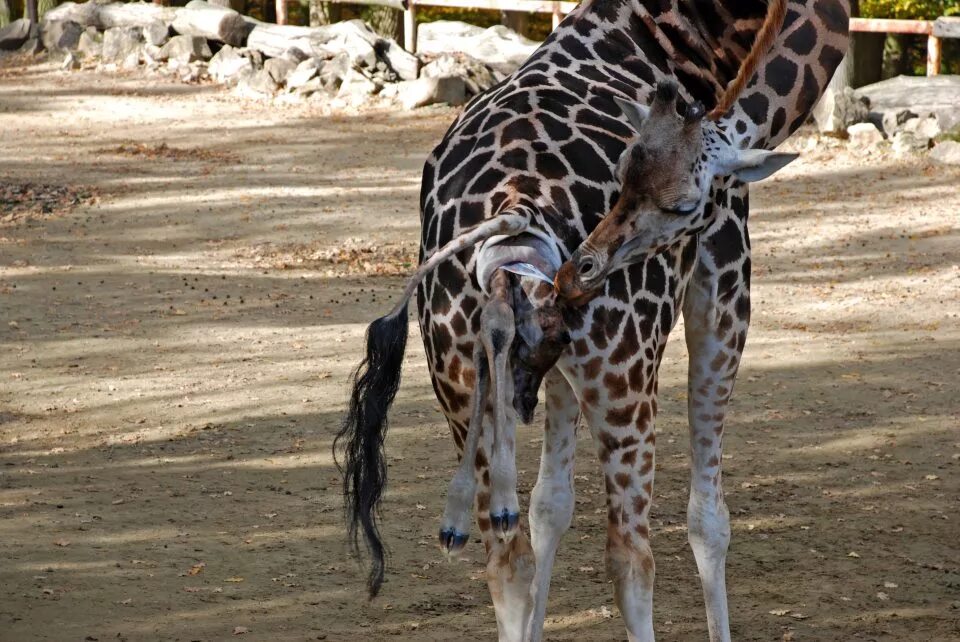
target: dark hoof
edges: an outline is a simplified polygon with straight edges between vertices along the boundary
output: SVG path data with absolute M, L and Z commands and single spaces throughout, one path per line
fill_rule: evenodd
M 448 554 L 453 554 L 463 549 L 469 538 L 469 534 L 459 532 L 452 528 L 442 528 L 439 532 L 439 538 L 441 549 Z
M 519 524 L 519 520 L 520 516 L 518 512 L 511 512 L 505 509 L 499 512 L 491 512 L 490 516 L 491 524 L 495 534 L 502 539 L 512 536 Z

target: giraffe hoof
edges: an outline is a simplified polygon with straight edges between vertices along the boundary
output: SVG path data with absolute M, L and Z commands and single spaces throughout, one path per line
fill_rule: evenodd
M 469 538 L 469 533 L 460 532 L 453 528 L 441 528 L 439 532 L 439 538 L 441 549 L 447 554 L 453 554 L 463 549 Z
M 495 534 L 501 539 L 509 539 L 514 535 L 519 523 L 519 512 L 513 512 L 506 509 L 499 512 L 491 512 L 490 516 L 491 524 Z

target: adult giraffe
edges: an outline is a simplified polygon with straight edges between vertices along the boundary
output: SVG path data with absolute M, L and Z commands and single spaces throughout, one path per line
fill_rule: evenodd
M 700 101 L 713 111 L 702 139 L 735 150 L 775 147 L 805 120 L 842 57 L 847 41 L 848 2 L 839 0 L 717 0 L 588 0 L 575 10 L 512 77 L 470 103 L 426 162 L 421 192 L 422 236 L 418 313 L 434 387 L 461 452 L 467 437 L 477 371 L 475 361 L 489 284 L 477 282 L 477 243 L 497 231 L 509 234 L 532 229 L 567 260 L 567 277 L 556 282 L 560 294 L 579 303 L 564 314 L 573 341 L 546 379 L 547 415 L 539 477 L 530 498 L 531 545 L 513 519 L 515 499 L 491 497 L 489 468 L 492 443 L 486 428 L 475 452 L 477 521 L 488 556 L 487 576 L 502 640 L 540 639 L 553 559 L 573 512 L 572 470 L 577 418 L 582 414 L 594 435 L 607 482 L 608 524 L 606 563 L 631 640 L 653 639 L 652 592 L 654 569 L 648 522 L 654 461 L 657 372 L 668 334 L 683 309 L 689 356 L 688 412 L 692 463 L 688 531 L 704 590 L 710 639 L 729 640 L 724 568 L 730 526 L 720 484 L 721 442 L 725 412 L 745 342 L 749 318 L 749 257 L 747 188 L 734 171 L 713 171 L 695 203 L 672 199 L 663 215 L 696 218 L 695 232 L 637 263 L 602 264 L 603 282 L 595 282 L 582 245 L 608 212 L 619 209 L 622 184 L 617 164 L 645 116 L 639 107 L 625 121 L 621 104 L 644 103 L 657 83 L 675 78 L 682 103 Z M 383 550 L 375 518 L 385 482 L 383 447 L 387 410 L 397 390 L 407 324 L 405 310 L 410 288 L 395 311 L 370 326 L 366 360 L 357 374 L 350 412 L 339 438 L 345 445 L 345 491 L 352 535 L 361 529 L 373 559 L 369 590 L 376 595 L 383 578 Z M 786 5 L 764 47 L 753 47 L 779 5 Z M 441 543 L 449 550 L 463 545 L 466 534 L 445 528 Z M 729 85 L 736 85 L 736 103 L 717 105 Z M 667 89 L 660 104 L 677 102 Z M 585 279 L 571 278 L 570 269 L 581 270 Z M 741 65 L 751 71 L 737 83 Z

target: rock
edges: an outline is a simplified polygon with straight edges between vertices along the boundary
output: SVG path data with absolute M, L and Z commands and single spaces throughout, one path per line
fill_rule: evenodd
M 374 46 L 379 58 L 387 63 L 392 71 L 402 80 L 413 80 L 418 77 L 420 69 L 420 59 L 404 49 L 393 40 L 385 39 L 379 39 Z
M 884 139 L 883 135 L 879 129 L 872 123 L 858 123 L 850 126 L 846 129 L 849 139 L 848 145 L 851 151 L 863 155 L 876 151 Z
M 905 155 L 912 154 L 927 150 L 929 148 L 931 141 L 918 135 L 913 131 L 902 130 L 895 133 L 891 138 L 891 148 L 894 153 L 898 155 Z
M 311 58 L 311 56 L 298 47 L 291 47 L 286 50 L 281 57 L 292 62 L 296 65 L 300 64 L 302 62 Z
M 44 51 L 43 43 L 39 37 L 31 37 L 26 40 L 17 51 L 21 54 L 28 55 L 37 55 Z
M 463 79 L 470 95 L 477 95 L 493 86 L 499 81 L 493 69 L 487 65 L 465 54 L 452 54 L 446 53 L 435 57 L 420 70 L 421 77 L 435 78 L 453 76 Z
M 154 21 L 145 25 L 142 29 L 143 37 L 146 42 L 152 45 L 159 47 L 165 44 L 169 37 L 170 33 L 168 25 L 159 21 Z
M 267 96 L 272 96 L 279 88 L 279 86 L 268 72 L 264 69 L 252 73 L 242 75 L 238 83 L 238 89 L 241 93 L 260 97 Z
M 882 128 L 887 136 L 891 136 L 905 124 L 909 120 L 920 116 L 909 109 L 896 111 L 889 111 L 881 114 Z M 879 112 L 872 112 L 873 115 Z
M 860 95 L 850 87 L 843 87 L 840 91 L 827 90 L 814 109 L 813 116 L 818 128 L 821 133 L 838 134 L 845 131 L 852 125 L 869 121 L 870 103 L 868 99 Z
M 348 54 L 344 53 L 324 62 L 320 69 L 319 76 L 323 86 L 326 90 L 332 94 L 337 93 L 342 85 L 343 81 L 351 70 L 350 59 Z
M 297 89 L 304 86 L 318 75 L 322 62 L 314 58 L 310 58 L 299 63 L 294 70 L 287 75 L 286 80 L 286 84 L 289 89 Z M 320 86 L 319 78 L 317 82 Z
M 288 87 L 294 90 L 296 94 L 306 97 L 318 92 L 326 91 L 326 89 L 323 85 L 321 80 L 319 77 L 315 77 L 308 80 L 294 88 L 289 84 L 290 80 L 288 78 Z
M 931 150 L 929 155 L 931 159 L 939 163 L 953 165 L 960 165 L 960 142 L 948 140 L 940 142 Z
M 72 21 L 44 21 L 41 27 L 42 41 L 46 49 L 53 52 L 73 51 L 76 50 L 81 36 L 85 31 L 84 27 L 77 23 Z
M 475 59 L 489 65 L 499 73 L 508 75 L 518 68 L 541 43 L 530 40 L 503 26 L 498 25 L 485 29 L 459 21 L 438 21 L 419 25 L 417 51 L 422 55 L 460 52 L 468 54 Z
M 61 65 L 61 69 L 67 71 L 78 70 L 81 66 L 80 61 L 76 55 L 72 52 L 68 52 L 64 58 L 63 62 Z
M 137 49 L 139 50 L 129 52 L 119 64 L 119 68 L 123 70 L 130 71 L 137 69 L 139 67 L 141 59 L 142 49 Z
M 382 39 L 367 24 L 360 20 L 354 19 L 313 29 L 309 39 L 314 55 L 326 58 L 331 57 L 344 53 L 348 54 L 354 67 L 374 69 L 378 60 L 378 48 L 382 50 L 388 47 L 378 44 Z
M 155 45 L 148 43 L 143 45 L 141 53 L 144 65 L 151 71 L 159 69 L 161 62 L 161 48 Z
M 452 105 L 460 105 L 466 102 L 466 84 L 462 78 L 449 76 L 437 78 L 423 77 L 413 81 L 406 81 L 398 85 L 397 96 L 405 110 L 437 103 L 446 103 Z
M 876 83 L 861 88 L 857 91 L 869 98 L 873 109 L 884 114 L 901 112 L 909 109 L 915 114 L 934 114 L 942 131 L 949 131 L 960 125 L 960 75 L 940 75 L 915 77 L 901 76 Z
M 1 28 L 0 29 L 0 50 L 14 51 L 20 49 L 30 37 L 30 22 L 25 19 L 18 19 Z
M 123 63 L 131 58 L 135 53 L 138 58 L 142 44 L 142 33 L 139 27 L 116 27 L 104 31 L 101 53 L 101 57 L 104 63 L 115 63 L 125 67 Z
M 262 52 L 252 49 L 247 48 L 238 50 L 241 55 L 249 59 L 256 70 L 263 69 L 265 58 Z
M 350 104 L 357 105 L 362 103 L 370 96 L 378 92 L 382 85 L 379 85 L 355 68 L 351 68 L 344 77 L 337 93 L 337 97 L 342 98 Z
M 98 36 L 91 35 L 90 31 L 88 30 L 81 34 L 76 48 L 76 52 L 85 59 L 90 59 L 99 58 L 101 54 L 102 44 Z
M 287 78 L 296 68 L 295 63 L 285 58 L 272 58 L 265 61 L 263 69 L 269 74 L 278 85 L 282 85 L 286 82 Z
M 201 61 L 196 61 L 191 63 L 181 65 L 178 71 L 179 76 L 181 81 L 187 83 L 194 83 L 207 74 L 207 66 L 205 62 Z
M 200 60 L 210 60 L 212 56 L 210 49 L 205 38 L 199 36 L 179 35 L 172 38 L 160 49 L 160 60 L 169 60 L 174 59 L 184 63 L 188 63 Z
M 929 141 L 942 134 L 938 119 L 933 114 L 924 118 L 913 118 L 906 121 L 903 125 L 903 130 L 912 133 L 915 137 Z
M 215 81 L 226 84 L 233 84 L 239 81 L 240 77 L 244 75 L 252 75 L 256 70 L 253 63 L 249 58 L 242 55 L 239 50 L 229 45 L 225 45 L 209 60 L 208 73 Z

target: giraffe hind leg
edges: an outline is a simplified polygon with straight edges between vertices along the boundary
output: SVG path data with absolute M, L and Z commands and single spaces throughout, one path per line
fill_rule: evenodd
M 483 431 L 483 421 L 489 389 L 489 370 L 484 348 L 478 345 L 473 357 L 476 370 L 476 383 L 473 396 L 474 404 L 468 426 L 463 455 L 456 473 L 449 483 L 445 509 L 439 536 L 441 549 L 449 555 L 459 552 L 468 541 L 470 524 L 477 486 L 476 476 L 474 470 L 479 442 Z

